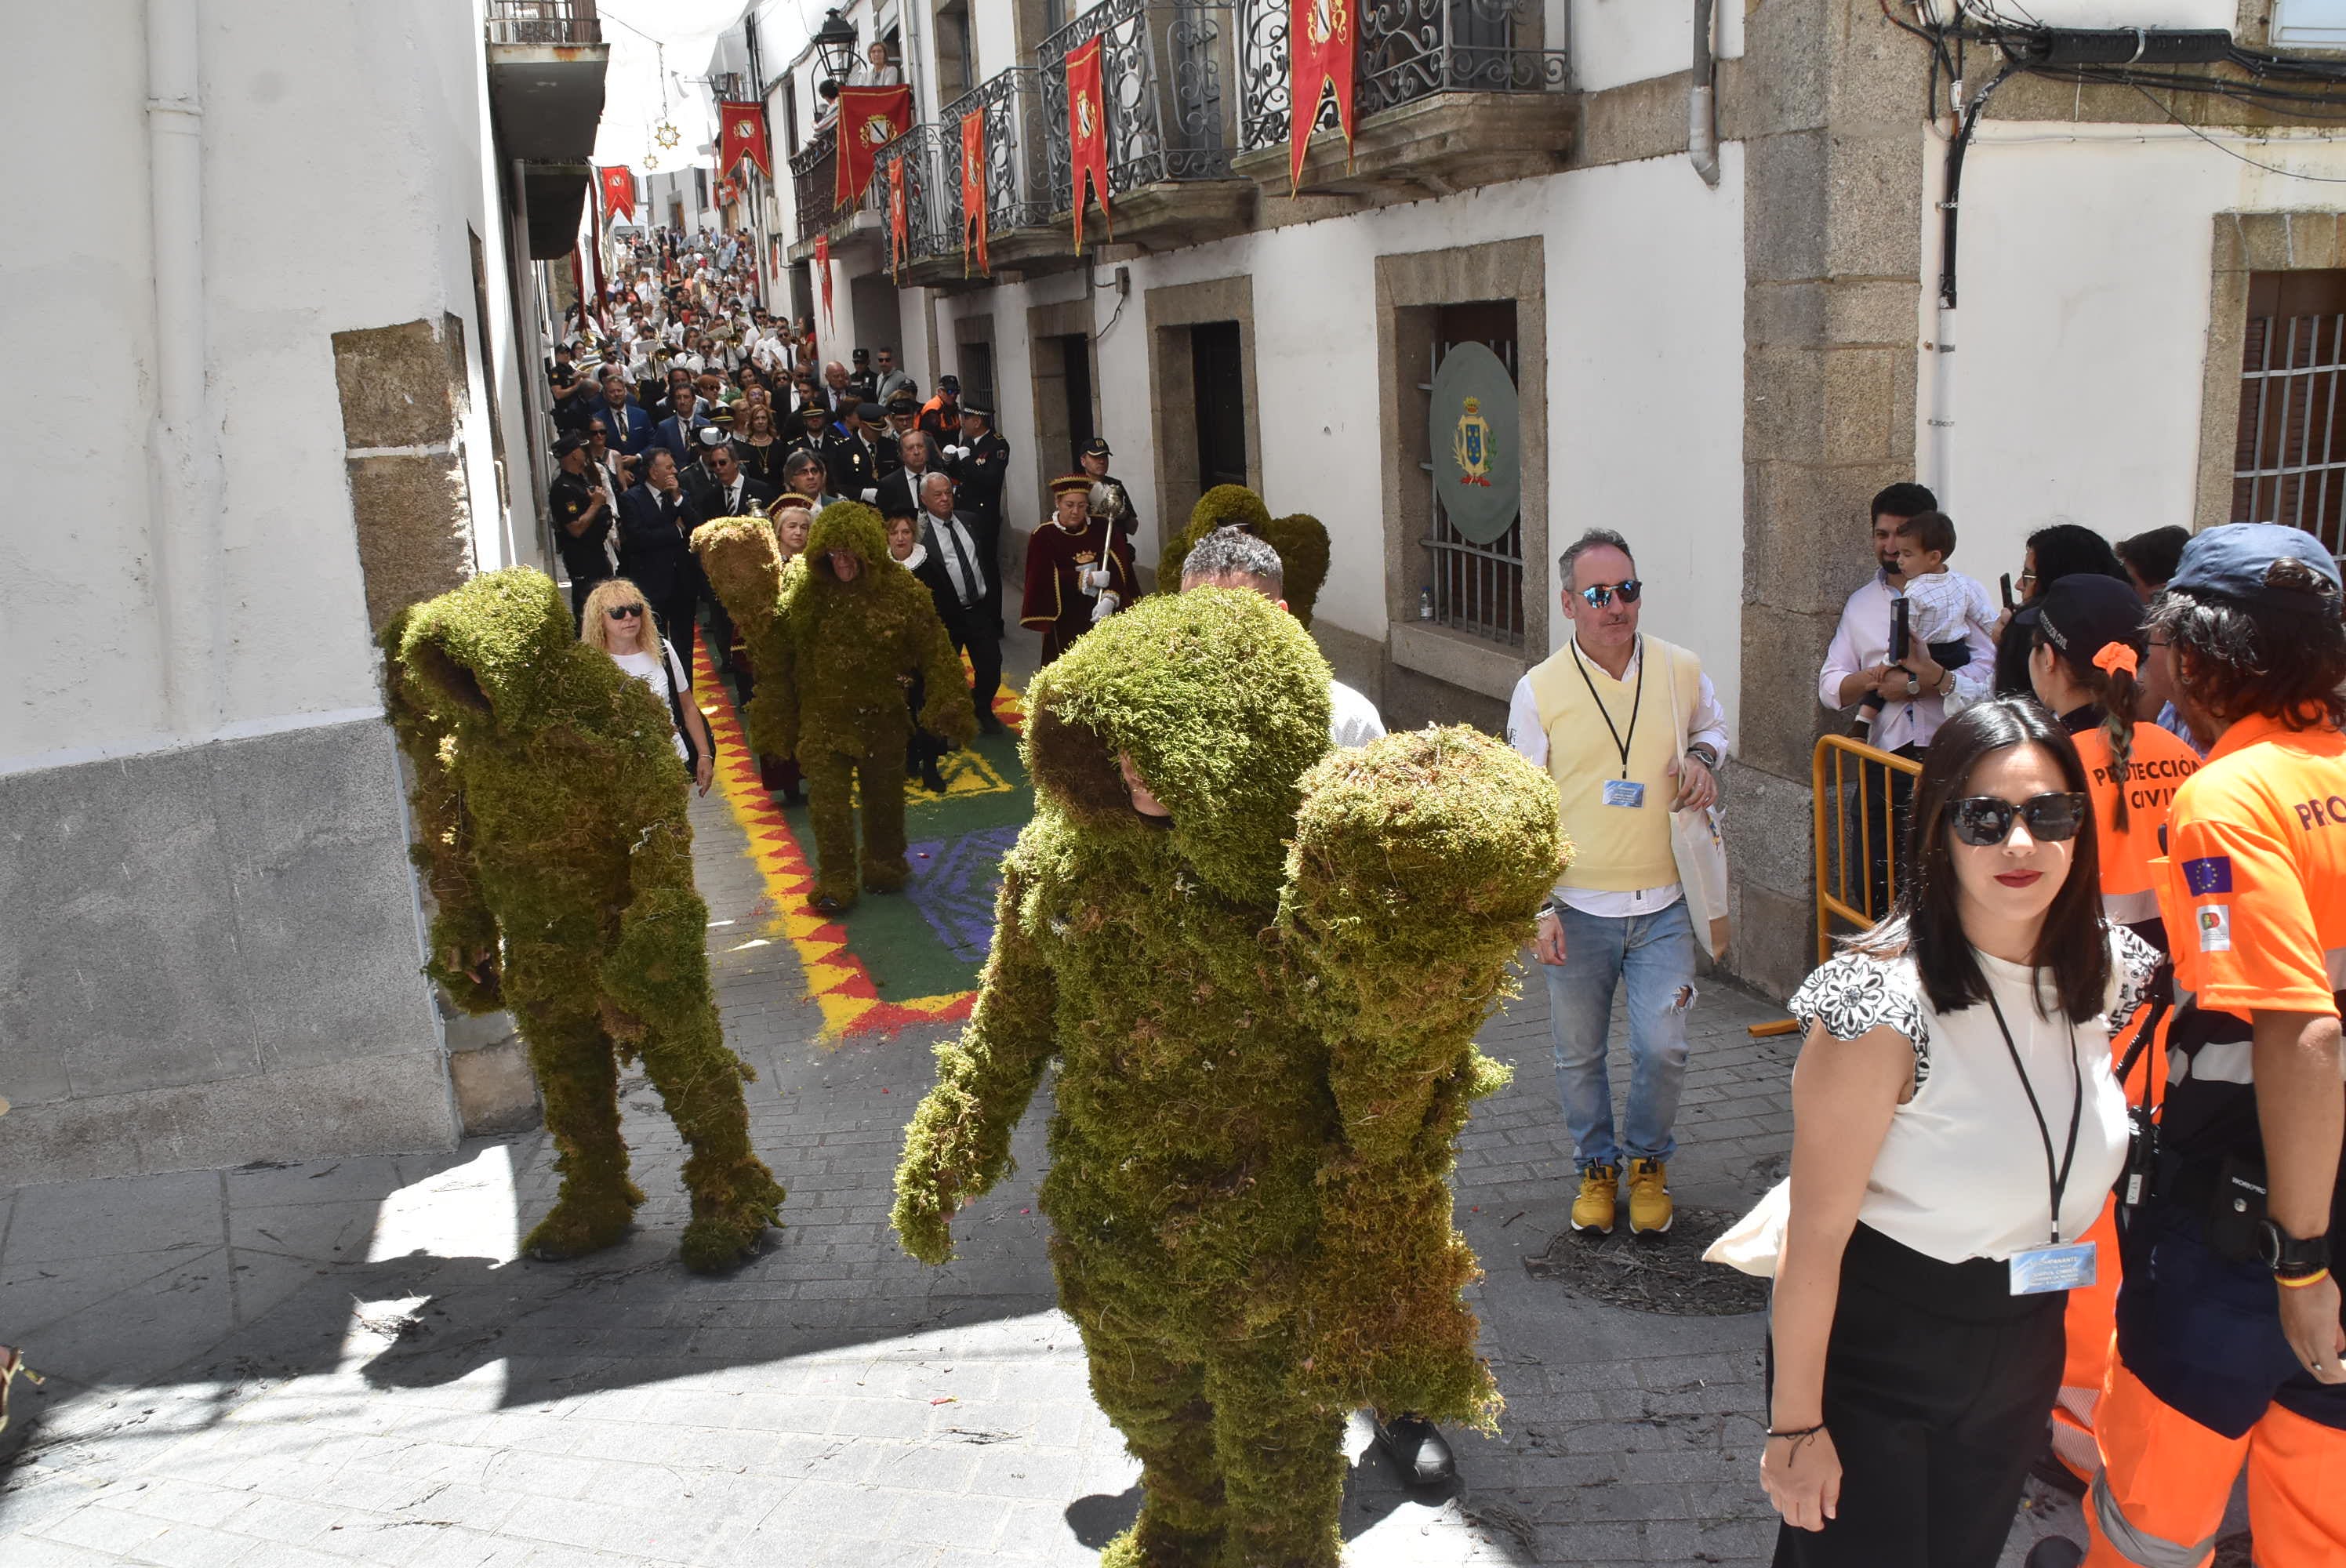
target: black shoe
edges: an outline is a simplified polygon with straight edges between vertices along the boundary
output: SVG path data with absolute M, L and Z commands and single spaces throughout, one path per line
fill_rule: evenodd
M 946 792 L 947 786 L 935 761 L 930 760 L 923 763 L 919 773 L 924 789 L 933 793 L 941 795 Z
M 781 801 L 785 808 L 802 808 L 806 803 L 806 797 L 801 789 L 787 789 L 781 792 Z
M 1457 1478 L 1454 1459 L 1449 1445 L 1433 1422 L 1416 1414 L 1402 1414 L 1389 1421 L 1372 1415 L 1375 1439 L 1400 1469 L 1405 1485 L 1428 1488 L 1447 1485 Z
M 977 723 L 980 733 L 993 735 L 1005 734 L 1005 728 L 998 718 L 990 711 L 980 711 L 977 716 Z
M 2048 1441 L 2047 1445 L 2030 1465 L 2030 1476 L 2047 1489 L 2074 1500 L 2083 1500 L 2088 1486 L 2055 1453 Z
M 2084 1548 L 2066 1537 L 2049 1536 L 2041 1539 L 2031 1548 L 2025 1561 L 2025 1568 L 2076 1568 L 2084 1560 L 2086 1553 Z

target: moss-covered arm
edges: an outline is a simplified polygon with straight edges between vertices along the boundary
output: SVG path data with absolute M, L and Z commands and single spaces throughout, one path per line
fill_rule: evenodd
M 970 1023 L 957 1041 L 938 1046 L 939 1081 L 920 1105 L 907 1130 L 904 1156 L 897 1173 L 892 1222 L 906 1252 L 926 1263 L 944 1264 L 954 1254 L 950 1218 L 964 1203 L 984 1193 L 1014 1167 L 1009 1143 L 1055 1051 L 1056 982 L 1019 921 L 1023 883 L 1014 851 L 997 902 L 995 934 Z
M 785 759 L 796 754 L 799 714 L 794 651 L 780 613 L 786 571 L 770 523 L 752 517 L 723 519 L 702 524 L 692 535 L 691 546 L 721 605 L 740 632 L 751 663 L 755 688 L 743 716 L 752 750 Z
M 473 828 L 451 760 L 454 729 L 427 708 L 407 681 L 400 653 L 412 611 L 402 611 L 384 629 L 379 640 L 385 657 L 383 678 L 386 717 L 413 774 L 410 799 L 417 837 L 409 852 L 436 907 L 429 935 L 430 953 L 423 972 L 468 1013 L 487 1013 L 504 1007 L 496 923 L 482 895 L 473 852 Z

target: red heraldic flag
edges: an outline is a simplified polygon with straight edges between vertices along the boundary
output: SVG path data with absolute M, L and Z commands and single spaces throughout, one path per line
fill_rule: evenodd
M 1096 37 L 1066 56 L 1073 188 L 1074 239 L 1078 254 L 1082 252 L 1086 178 L 1090 178 L 1112 241 L 1113 224 L 1108 204 L 1109 168 L 1106 135 L 1102 38 Z
M 720 101 L 720 146 L 718 172 L 720 179 L 730 174 L 739 161 L 746 158 L 770 180 L 772 174 L 764 107 L 761 104 Z
M 632 170 L 625 166 L 600 168 L 598 175 L 605 212 L 610 219 L 615 219 L 623 212 L 631 219 L 635 216 L 635 184 Z
M 909 86 L 846 87 L 839 93 L 838 104 L 835 208 L 842 213 L 862 200 L 874 173 L 877 151 L 912 127 L 912 97 Z
M 1290 122 L 1291 194 L 1298 190 L 1307 149 L 1326 89 L 1333 88 L 1340 127 L 1350 148 L 1356 125 L 1354 71 L 1357 41 L 1354 29 L 1356 0 L 1290 0 L 1291 66 Z
M 816 237 L 814 260 L 819 280 L 821 299 L 826 336 L 830 332 L 832 323 L 833 282 L 831 266 L 831 249 L 827 231 L 819 231 Z
M 908 205 L 904 180 L 903 158 L 891 159 L 889 167 L 889 186 L 890 246 L 892 281 L 900 279 L 901 266 L 909 248 Z
M 973 229 L 975 263 L 979 272 L 990 275 L 987 249 L 989 217 L 985 189 L 985 147 L 983 108 L 965 114 L 961 127 L 960 188 L 965 278 L 969 273 Z

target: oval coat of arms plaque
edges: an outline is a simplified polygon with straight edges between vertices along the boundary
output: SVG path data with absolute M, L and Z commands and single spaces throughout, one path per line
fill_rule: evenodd
M 1428 434 L 1434 484 L 1445 514 L 1461 535 L 1478 545 L 1497 541 L 1515 522 L 1520 507 L 1520 435 L 1516 389 L 1503 361 L 1484 343 L 1469 341 L 1454 346 L 1443 359 L 1433 384 Z

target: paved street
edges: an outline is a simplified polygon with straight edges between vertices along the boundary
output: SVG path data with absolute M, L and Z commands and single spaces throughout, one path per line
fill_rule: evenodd
M 1089 1399 L 1075 1332 L 1054 1308 L 1035 1195 L 1046 1105 L 1020 1129 L 1021 1174 L 963 1220 L 963 1258 L 933 1272 L 900 1255 L 884 1223 L 902 1123 L 929 1082 L 933 1033 L 825 1044 L 791 950 L 760 938 L 762 889 L 733 820 L 714 796 L 694 807 L 727 1031 L 761 1075 L 750 1093 L 757 1141 L 789 1187 L 788 1227 L 753 1265 L 721 1281 L 689 1277 L 673 1258 L 683 1208 L 673 1133 L 640 1078 L 627 1090 L 628 1132 L 651 1202 L 629 1244 L 577 1264 L 517 1261 L 515 1240 L 550 1203 L 554 1183 L 542 1135 L 472 1143 L 452 1153 L 29 1187 L 0 1200 L 0 1332 L 51 1375 L 0 1443 L 0 1562 L 11 1568 L 86 1563 L 689 1564 L 1083 1564 L 1133 1514 L 1136 1469 Z M 1432 1499 L 1404 1492 L 1358 1423 L 1345 1524 L 1354 1564 L 1761 1563 L 1772 1533 L 1755 1477 L 1762 1317 L 1667 1317 L 1599 1305 L 1523 1268 L 1563 1226 L 1570 1195 L 1546 1054 L 1544 995 L 1535 989 L 1491 1021 L 1485 1047 L 1522 1069 L 1514 1086 L 1478 1111 L 1461 1156 L 1459 1213 L 1490 1274 L 1476 1295 L 1508 1407 L 1501 1437 L 1461 1441 L 1462 1488 Z M 1716 983 L 1703 993 L 1674 1183 L 1681 1205 L 1734 1210 L 1774 1179 L 1788 1145 L 1788 1040 L 1751 1041 L 1745 1025 L 1777 1014 L 1761 1000 Z M 2074 1521 L 2021 1519 L 2009 1561 L 2039 1529 Z

